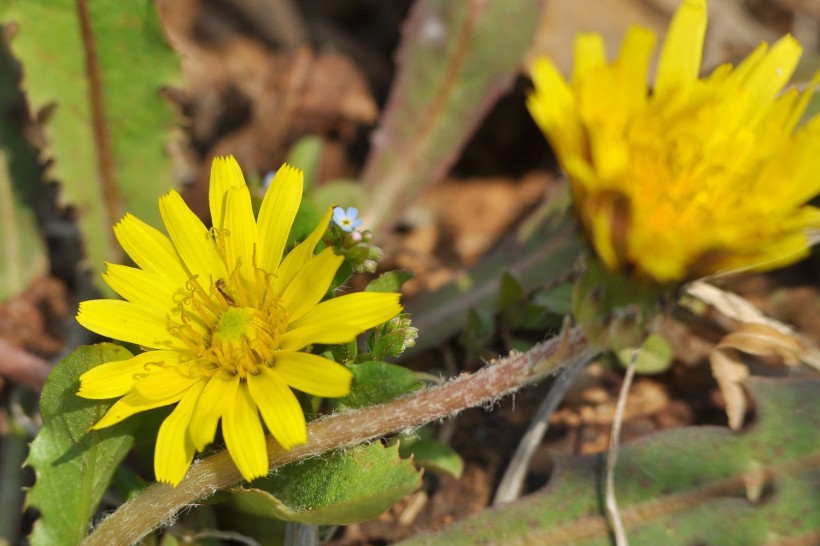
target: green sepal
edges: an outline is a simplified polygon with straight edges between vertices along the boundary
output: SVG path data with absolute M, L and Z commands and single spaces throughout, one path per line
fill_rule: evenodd
M 368 340 L 368 353 L 367 357 L 371 360 L 381 360 L 401 355 L 406 349 L 413 347 L 418 336 L 418 330 L 412 326 L 410 315 L 406 313 L 402 313 L 374 329 Z
M 641 345 L 650 332 L 662 309 L 663 304 L 675 293 L 677 287 L 641 282 L 608 270 L 597 258 L 589 257 L 586 260 L 586 269 L 574 285 L 572 303 L 573 315 L 591 344 L 597 347 L 616 351 Z

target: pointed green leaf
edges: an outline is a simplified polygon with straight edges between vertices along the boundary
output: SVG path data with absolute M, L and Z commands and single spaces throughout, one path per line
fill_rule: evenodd
M 820 504 L 817 497 L 820 472 L 820 443 L 816 440 L 820 423 L 820 379 L 802 378 L 749 380 L 747 386 L 755 400 L 758 421 L 740 434 L 721 427 L 690 427 L 662 432 L 621 446 L 615 477 L 615 488 L 629 543 L 634 546 L 737 545 L 749 546 L 769 544 L 814 544 L 820 533 Z M 434 535 L 418 536 L 400 544 L 404 546 L 475 546 L 481 544 L 539 544 L 585 546 L 609 546 L 612 542 L 602 502 L 602 477 L 606 471 L 604 454 L 581 457 L 556 457 L 556 467 L 546 488 L 517 502 L 481 514 Z
M 30 540 L 33 545 L 78 544 L 86 536 L 90 520 L 118 465 L 132 447 L 134 440 L 132 433 L 136 421 L 128 420 L 115 426 L 98 431 L 89 431 L 90 426 L 102 417 L 114 401 L 85 400 L 75 394 L 79 386 L 79 376 L 84 372 L 102 363 L 130 358 L 131 354 L 121 346 L 105 343 L 97 345 L 80 347 L 57 364 L 45 383 L 40 400 L 43 427 L 32 443 L 27 464 L 35 469 L 36 483 L 28 493 L 26 505 L 37 509 L 41 514 L 34 527 Z
M 173 185 L 174 175 L 167 149 L 177 119 L 170 106 L 160 95 L 160 89 L 178 80 L 178 60 L 163 36 L 153 2 L 146 0 L 107 2 L 84 0 L 0 0 L 0 23 L 15 23 L 17 30 L 10 47 L 23 65 L 23 88 L 35 117 L 45 110 L 49 111 L 44 127 L 47 143 L 44 156 L 52 161 L 48 175 L 62 184 L 61 198 L 78 212 L 78 220 L 92 265 L 101 266 L 104 261 L 121 261 L 122 254 L 113 236 L 112 226 L 127 211 L 154 225 L 161 224 L 156 200 Z
M 255 488 L 237 491 L 232 504 L 247 511 L 252 507 L 258 515 L 270 514 L 283 520 L 316 525 L 348 524 L 375 518 L 400 499 L 416 490 L 421 484 L 421 475 L 410 462 L 399 457 L 398 446 L 384 447 L 378 442 L 345 450 L 335 450 L 320 457 L 284 466 L 275 475 L 254 482 Z
M 501 277 L 498 296 L 498 306 L 501 312 L 507 311 L 522 300 L 523 296 L 523 290 L 520 284 L 512 275 L 505 271 Z

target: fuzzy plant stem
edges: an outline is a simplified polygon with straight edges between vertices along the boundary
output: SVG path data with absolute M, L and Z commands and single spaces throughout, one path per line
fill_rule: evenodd
M 271 470 L 303 458 L 315 456 L 333 449 L 359 444 L 385 435 L 449 417 L 471 407 L 492 404 L 502 397 L 558 371 L 590 348 L 578 328 L 535 346 L 527 353 L 512 355 L 491 363 L 473 374 L 464 374 L 444 384 L 419 391 L 381 405 L 331 415 L 308 423 L 308 441 L 287 452 L 269 437 L 267 446 Z M 241 481 L 241 476 L 227 452 L 222 451 L 194 464 L 183 481 L 175 488 L 165 484 L 153 484 L 121 506 L 112 514 L 101 522 L 85 540 L 82 546 L 107 546 L 111 544 L 133 544 L 161 526 L 171 523 L 179 511 Z

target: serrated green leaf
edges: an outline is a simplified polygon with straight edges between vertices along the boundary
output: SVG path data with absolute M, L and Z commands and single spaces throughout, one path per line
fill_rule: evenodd
M 707 426 L 668 430 L 621 446 L 615 476 L 615 488 L 629 543 L 634 546 L 683 546 L 691 544 L 753 546 L 768 544 L 813 544 L 820 533 L 820 445 L 817 441 L 817 431 L 820 426 L 820 380 L 810 378 L 752 379 L 746 383 L 756 402 L 758 421 L 740 434 L 725 428 Z M 578 457 L 555 457 L 556 467 L 548 485 L 541 491 L 498 509 L 486 512 L 435 535 L 420 536 L 399 544 L 403 546 L 476 546 L 480 544 L 539 544 L 585 546 L 608 546 L 612 543 L 602 501 L 601 478 L 605 471 L 605 454 Z
M 353 374 L 350 394 L 342 398 L 336 399 L 337 403 L 348 408 L 359 408 L 385 402 L 397 397 L 419 389 L 424 385 L 412 370 L 390 363 L 374 361 L 351 365 L 349 368 Z
M 416 440 L 403 440 L 400 444 L 399 453 L 404 458 L 409 458 L 412 454 L 414 464 L 424 468 L 449 474 L 456 478 L 460 478 L 463 471 L 463 460 L 457 452 L 447 445 L 435 440 L 429 439 L 420 439 Z
M 421 484 L 421 475 L 410 462 L 399 457 L 398 446 L 386 447 L 377 442 L 348 449 L 332 451 L 320 457 L 284 466 L 273 476 L 254 482 L 255 488 L 237 491 L 233 505 L 254 506 L 257 514 L 269 513 L 283 520 L 316 525 L 349 524 L 375 518 L 400 499 L 416 490 Z
M 4 46 L 0 45 L 0 301 L 21 293 L 33 279 L 46 273 L 48 263 L 44 243 L 39 231 L 35 211 L 35 201 L 41 182 L 41 175 L 37 154 L 24 138 L 25 122 L 21 115 L 22 98 L 18 90 L 19 74 Z
M 669 369 L 674 359 L 674 350 L 662 335 L 656 334 L 650 334 L 641 346 L 636 361 L 636 372 L 644 374 L 657 374 L 662 373 Z M 628 348 L 620 350 L 616 354 L 618 359 L 622 365 L 627 366 L 630 362 L 633 352 L 633 348 Z
M 411 271 L 405 270 L 394 270 L 381 274 L 378 278 L 373 280 L 366 286 L 365 291 L 370 292 L 400 292 L 402 285 L 407 281 L 411 279 L 414 275 Z
M 79 376 L 84 372 L 102 363 L 130 358 L 131 354 L 121 346 L 105 343 L 97 345 L 80 347 L 57 364 L 45 383 L 40 400 L 43 427 L 32 443 L 27 463 L 35 470 L 36 482 L 27 495 L 26 505 L 37 509 L 41 514 L 35 525 L 30 538 L 32 545 L 79 544 L 88 531 L 90 520 L 117 467 L 133 445 L 134 420 L 127 420 L 117 426 L 90 432 L 89 427 L 102 417 L 114 402 L 83 399 L 75 394 L 79 386 Z
M 120 2 L 0 0 L 0 22 L 18 25 L 10 47 L 23 66 L 23 87 L 34 115 L 49 107 L 50 113 L 43 127 L 48 142 L 43 154 L 52 161 L 48 174 L 62 184 L 61 197 L 78 211 L 78 221 L 91 263 L 101 266 L 104 261 L 121 261 L 122 254 L 113 236 L 112 226 L 127 211 L 154 225 L 161 223 L 156 199 L 172 186 L 174 178 L 171 160 L 166 149 L 176 123 L 176 116 L 167 102 L 160 97 L 160 89 L 179 79 L 178 60 L 163 36 L 153 2 L 146 0 L 124 0 Z

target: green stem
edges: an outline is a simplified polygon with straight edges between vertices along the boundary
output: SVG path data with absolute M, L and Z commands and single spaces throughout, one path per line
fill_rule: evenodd
M 465 409 L 491 402 L 560 370 L 566 363 L 592 352 L 577 328 L 536 346 L 526 353 L 513 355 L 499 360 L 472 374 L 464 374 L 442 385 L 422 390 L 381 405 L 332 415 L 308 424 L 308 442 L 287 452 L 271 439 L 267 439 L 270 469 L 304 458 L 315 456 L 333 449 L 354 445 L 408 428 L 416 427 L 451 416 Z M 154 484 L 120 507 L 100 524 L 83 542 L 83 546 L 105 546 L 111 544 L 133 544 L 155 529 L 171 522 L 178 511 L 240 481 L 241 476 L 225 450 L 194 464 L 183 481 L 176 488 L 163 484 Z

